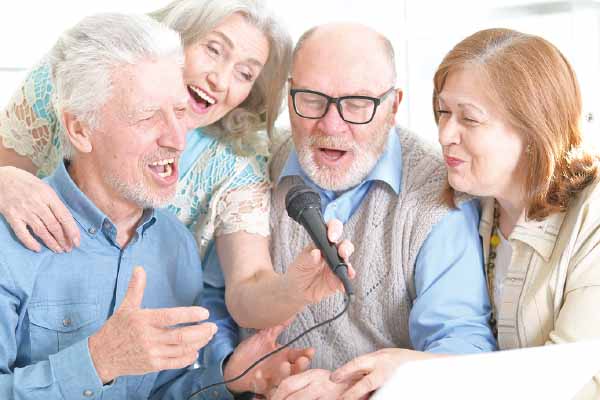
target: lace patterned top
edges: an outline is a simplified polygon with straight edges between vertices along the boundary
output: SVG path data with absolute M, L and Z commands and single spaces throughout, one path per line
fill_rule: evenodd
M 168 207 L 196 236 L 202 260 L 215 236 L 243 231 L 264 236 L 269 236 L 270 185 L 266 157 L 258 155 L 250 156 L 238 155 L 231 144 L 215 136 L 210 136 L 197 129 L 190 135 L 201 135 L 202 139 L 193 143 L 203 148 L 198 152 L 187 146 L 183 155 L 193 153 L 195 157 L 188 166 L 183 166 L 175 198 Z M 58 165 L 61 159 L 60 130 L 64 129 L 58 118 L 52 100 L 53 87 L 49 63 L 44 58 L 28 75 L 20 88 L 0 114 L 0 135 L 3 145 L 30 159 L 38 169 L 37 176 L 42 177 L 50 175 Z

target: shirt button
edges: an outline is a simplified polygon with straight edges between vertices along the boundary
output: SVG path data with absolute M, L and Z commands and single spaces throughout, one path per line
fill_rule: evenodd
M 90 227 L 88 230 L 89 233 L 93 235 L 94 234 L 96 234 L 97 230 L 95 227 Z
M 91 397 L 94 396 L 94 392 L 92 390 L 86 389 L 85 391 L 84 389 L 83 396 L 87 397 Z
M 64 319 L 63 319 L 62 323 L 64 327 L 67 327 L 71 325 L 72 321 L 70 319 L 66 318 Z
M 104 221 L 103 225 L 104 229 L 108 230 L 109 229 L 111 228 L 111 225 L 109 221 Z
M 212 397 L 214 398 L 218 398 L 219 396 L 219 392 L 217 391 L 213 391 L 212 393 Z

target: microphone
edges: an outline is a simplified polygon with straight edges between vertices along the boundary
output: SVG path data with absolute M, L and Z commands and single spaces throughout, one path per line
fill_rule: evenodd
M 320 207 L 321 203 L 320 196 L 308 186 L 304 184 L 300 184 L 291 188 L 288 192 L 285 199 L 286 209 L 289 216 L 305 228 L 317 247 L 322 253 L 329 266 L 333 272 L 341 281 L 348 296 L 352 296 L 354 293 L 348 275 L 348 266 L 340 259 L 336 246 L 328 240 L 326 226 L 321 213 Z

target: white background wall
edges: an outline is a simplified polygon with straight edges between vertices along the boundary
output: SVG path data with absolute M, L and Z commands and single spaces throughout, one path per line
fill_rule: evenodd
M 406 92 L 398 119 L 400 123 L 433 140 L 437 136 L 431 110 L 432 76 L 443 55 L 458 41 L 479 29 L 493 27 L 508 27 L 543 36 L 553 42 L 565 53 L 576 69 L 582 88 L 584 100 L 584 118 L 582 125 L 590 141 L 600 145 L 600 94 L 600 1 L 582 0 L 561 1 L 515 0 L 471 1 L 463 0 L 267 0 L 284 20 L 294 39 L 311 26 L 328 21 L 343 20 L 359 21 L 375 27 L 390 38 L 396 49 L 399 75 L 398 85 Z M 49 2 L 38 0 L 4 1 L 0 8 L 0 106 L 6 104 L 26 72 L 51 46 L 60 33 L 85 15 L 102 11 L 147 12 L 166 4 L 168 0 L 77 0 L 56 0 Z M 284 116 L 280 123 L 287 124 Z

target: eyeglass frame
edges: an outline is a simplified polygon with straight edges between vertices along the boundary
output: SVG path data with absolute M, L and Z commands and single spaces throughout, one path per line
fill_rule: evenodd
M 378 97 L 365 96 L 361 95 L 354 95 L 337 97 L 333 97 L 320 92 L 308 89 L 296 89 L 290 88 L 289 93 L 292 99 L 293 107 L 295 112 L 299 117 L 309 119 L 321 119 L 328 113 L 330 104 L 336 104 L 336 108 L 341 119 L 349 124 L 361 125 L 370 123 L 373 119 L 376 113 L 377 108 L 388 95 L 398 90 L 393 86 Z M 341 107 L 341 102 L 346 99 L 356 99 L 369 100 L 373 101 L 374 105 L 373 111 L 371 117 L 365 122 L 354 122 L 346 120 L 343 115 Z M 325 107 L 325 110 L 321 116 L 317 117 L 308 117 L 300 114 L 296 107 L 296 101 L 295 97 L 296 93 L 308 93 L 322 96 L 327 99 L 327 103 Z

